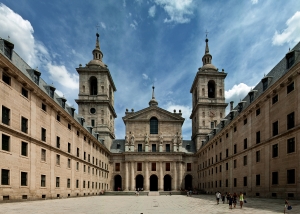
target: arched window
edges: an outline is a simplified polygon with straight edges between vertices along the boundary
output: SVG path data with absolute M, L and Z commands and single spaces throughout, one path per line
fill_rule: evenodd
M 150 119 L 150 134 L 158 134 L 158 122 L 157 118 L 153 117 Z
M 215 82 L 212 80 L 211 79 L 208 83 L 208 97 L 211 98 L 215 98 Z
M 89 82 L 90 80 L 90 95 L 97 95 L 97 78 L 93 76 L 91 76 Z

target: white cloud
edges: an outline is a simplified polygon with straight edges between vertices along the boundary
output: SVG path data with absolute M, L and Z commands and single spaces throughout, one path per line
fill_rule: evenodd
M 134 29 L 136 29 L 136 26 L 132 23 L 129 25 Z
M 61 97 L 63 97 L 63 92 L 59 91 L 60 90 L 55 90 L 56 94 Z
M 106 27 L 105 23 L 101 22 L 100 23 L 102 28 L 105 29 L 106 29 Z
M 281 45 L 285 43 L 294 42 L 296 42 L 295 43 L 300 41 L 300 11 L 298 11 L 289 19 L 288 19 L 286 23 L 287 27 L 288 28 L 284 29 L 282 33 L 279 33 L 276 31 L 273 37 L 272 44 L 275 45 Z
M 28 20 L 24 20 L 20 15 L 16 13 L 5 5 L 0 2 L 0 34 L 5 40 L 9 36 L 11 42 L 15 44 L 15 49 L 18 53 L 23 59 L 25 61 L 32 67 L 36 67 L 40 65 L 40 60 L 48 59 L 48 52 L 44 45 L 40 42 L 35 41 L 33 34 L 34 32 L 33 28 L 31 24 Z
M 149 8 L 148 13 L 150 17 L 154 17 L 156 12 L 156 7 L 154 4 L 153 6 Z
M 258 2 L 258 0 L 251 0 L 252 4 L 257 4 Z
M 126 7 L 126 0 L 123 0 L 123 7 Z
M 193 15 L 193 11 L 194 7 L 193 0 L 154 0 L 155 3 L 163 8 L 169 16 L 170 17 L 169 19 L 167 18 L 163 21 L 165 22 L 184 23 L 188 23 L 190 20 L 190 16 Z
M 145 80 L 149 79 L 148 75 L 147 75 L 143 73 L 142 75 L 144 80 L 145 78 Z
M 64 65 L 58 66 L 60 65 L 53 65 L 50 63 L 48 63 L 46 67 L 47 67 L 48 71 L 50 74 L 50 79 L 59 83 L 63 86 L 70 89 L 78 89 L 79 83 L 78 84 L 79 79 L 78 75 L 68 72 L 65 66 Z

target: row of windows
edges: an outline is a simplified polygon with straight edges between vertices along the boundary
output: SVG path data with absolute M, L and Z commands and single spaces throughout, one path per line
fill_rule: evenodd
M 1 185 L 10 185 L 10 170 L 6 169 L 1 169 Z M 20 185 L 23 186 L 28 186 L 28 172 L 21 172 L 20 181 Z M 40 186 L 42 187 L 46 187 L 46 175 L 41 175 Z M 60 177 L 56 177 L 55 181 L 56 183 L 56 188 L 59 188 L 61 184 L 61 181 Z M 71 179 L 69 178 L 67 178 L 67 188 L 71 188 Z M 94 183 L 97 190 L 97 182 L 91 182 L 92 185 L 91 188 L 94 189 Z M 76 183 L 76 188 L 79 188 L 79 181 L 77 178 Z M 86 182 L 87 181 L 83 180 L 83 188 L 86 188 Z M 88 181 L 87 184 L 87 188 L 90 188 L 90 181 Z M 102 190 L 104 185 L 104 187 L 108 184 L 102 183 Z M 98 188 L 100 189 L 101 184 L 100 182 Z
M 137 171 L 142 171 L 143 169 L 143 163 L 139 162 L 138 162 L 136 166 Z M 172 163 L 169 162 L 165 163 L 165 171 L 171 171 L 171 164 Z M 191 171 L 192 170 L 192 166 L 191 163 L 187 163 L 186 167 L 187 171 Z M 120 171 L 120 163 L 115 163 L 115 171 Z M 151 163 L 151 171 L 156 171 L 156 163 Z
M 295 169 L 290 169 L 286 171 L 286 180 L 285 184 L 295 184 L 296 182 L 296 173 Z M 222 180 L 219 180 L 219 186 L 218 185 L 218 181 L 215 181 L 215 187 L 213 181 L 205 183 L 202 183 L 202 188 L 210 188 L 217 187 L 222 187 Z M 271 184 L 274 185 L 279 185 L 279 172 L 276 171 L 271 173 Z M 256 186 L 260 186 L 261 184 L 261 176 L 260 174 L 256 174 L 255 177 L 255 184 Z M 248 178 L 249 177 L 245 176 L 243 178 L 243 186 L 246 187 L 248 186 Z M 233 178 L 233 187 L 237 187 L 238 181 L 238 179 L 237 178 Z M 226 179 L 225 182 L 225 187 L 228 187 L 229 185 L 228 179 Z

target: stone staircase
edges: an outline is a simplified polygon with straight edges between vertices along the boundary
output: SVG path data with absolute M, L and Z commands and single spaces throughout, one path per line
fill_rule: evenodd
M 160 192 L 156 191 L 150 191 L 148 195 L 149 196 L 160 196 Z

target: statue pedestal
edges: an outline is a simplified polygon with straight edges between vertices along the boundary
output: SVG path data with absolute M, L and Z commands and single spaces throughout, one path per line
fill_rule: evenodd
M 173 151 L 176 152 L 177 152 L 177 146 L 175 145 L 173 145 Z
M 132 148 L 130 148 L 131 152 L 134 152 L 134 145 L 129 146 Z
M 162 152 L 163 150 L 162 144 L 160 144 L 159 147 L 159 152 Z
M 149 152 L 149 145 L 145 145 L 145 152 Z
M 128 152 L 129 148 L 128 150 L 128 145 L 125 145 L 125 152 Z

